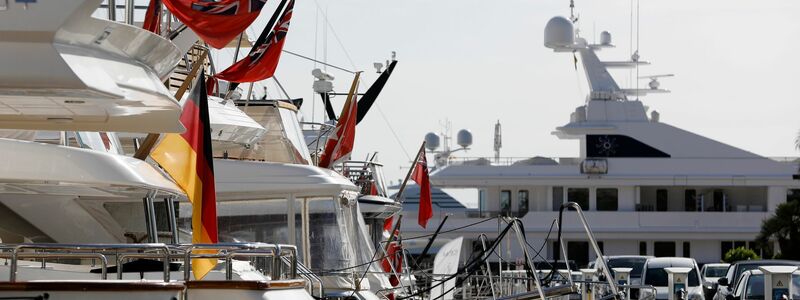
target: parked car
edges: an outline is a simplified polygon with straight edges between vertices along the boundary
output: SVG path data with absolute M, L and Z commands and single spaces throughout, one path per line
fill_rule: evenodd
M 737 281 L 740 282 L 739 283 L 734 291 L 726 296 L 727 300 L 731 300 L 772 299 L 772 297 L 765 297 L 764 290 L 765 286 L 763 272 L 757 269 L 747 271 L 743 272 Z M 792 286 L 793 295 L 789 299 L 800 299 L 800 271 L 794 271 L 792 278 Z
M 688 275 L 687 292 L 687 300 L 705 300 L 705 296 L 703 295 L 699 269 L 695 260 L 691 258 L 677 257 L 661 257 L 648 259 L 643 266 L 642 275 L 642 279 L 643 285 L 650 285 L 654 287 L 656 291 L 656 295 L 652 295 L 653 291 L 648 289 L 642 289 L 640 292 L 640 299 L 668 299 L 668 280 L 669 276 L 664 268 L 675 267 L 692 268 Z
M 702 266 L 700 271 L 703 281 L 703 290 L 704 294 L 707 299 L 712 299 L 716 291 L 716 286 L 718 280 L 726 275 L 729 268 L 731 264 L 725 263 L 710 263 Z
M 609 271 L 611 276 L 615 276 L 613 269 L 616 268 L 631 268 L 630 281 L 630 285 L 641 285 L 641 281 L 642 269 L 645 263 L 649 259 L 654 257 L 652 256 L 622 255 L 618 256 L 603 256 L 603 258 L 610 269 Z M 595 280 L 600 281 L 605 281 L 605 280 L 602 270 L 603 265 L 598 257 L 593 263 L 597 270 L 595 277 Z M 634 288 L 631 292 L 631 298 L 635 299 L 638 298 L 638 290 Z M 607 289 L 600 288 L 599 294 L 607 294 Z
M 748 260 L 746 261 L 739 261 L 730 266 L 725 276 L 719 279 L 716 289 L 716 292 L 712 300 L 723 300 L 727 299 L 727 295 L 733 292 L 737 287 L 738 280 L 744 272 L 751 270 L 758 269 L 759 266 L 782 265 L 789 265 L 800 266 L 800 261 L 782 260 Z

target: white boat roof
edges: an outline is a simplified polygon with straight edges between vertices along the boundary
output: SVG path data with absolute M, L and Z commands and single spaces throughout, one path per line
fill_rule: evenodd
M 357 187 L 346 178 L 331 170 L 309 165 L 292 164 L 225 159 L 215 159 L 214 164 L 217 195 L 217 201 L 242 200 L 257 200 L 291 196 L 300 197 L 333 196 L 345 190 L 350 191 L 358 191 Z
M 211 138 L 216 142 L 214 146 L 216 150 L 245 145 L 251 146 L 260 140 L 267 131 L 266 129 L 238 108 L 236 106 L 233 101 L 225 101 L 221 98 L 213 96 L 209 96 L 209 119 L 211 127 Z
M 178 120 L 181 108 L 163 83 L 184 54 L 171 42 L 146 30 L 126 24 L 90 17 L 103 0 L 61 0 L 57 1 L 41 1 L 32 5 L 18 1 L 8 3 L 0 20 L 0 57 L 8 58 L 0 61 L 0 128 L 18 129 L 137 132 L 180 132 L 184 130 Z
M 0 170 L 0 193 L 15 194 L 66 195 L 86 197 L 115 198 L 140 198 L 148 192 L 155 190 L 162 194 L 183 195 L 182 190 L 149 163 L 130 157 L 91 150 L 47 144 L 7 139 L 0 139 L 0 156 L 10 160 Z

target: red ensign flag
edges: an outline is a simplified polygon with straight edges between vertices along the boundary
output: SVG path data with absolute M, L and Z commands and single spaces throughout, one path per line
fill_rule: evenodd
M 203 40 L 213 47 L 219 49 L 224 47 L 241 33 L 256 19 L 267 0 L 163 0 L 164 5 L 183 23 L 190 28 Z
M 347 101 L 344 106 L 332 135 L 328 137 L 324 150 L 319 159 L 318 166 L 324 168 L 330 168 L 339 161 L 347 158 L 351 153 L 353 149 L 356 130 L 357 112 L 357 91 L 359 72 L 354 80 Z
M 432 207 L 431 193 L 428 170 L 427 161 L 424 147 L 419 150 L 412 174 L 410 178 L 418 184 L 420 189 L 420 194 L 418 216 L 418 223 L 421 227 L 426 228 L 428 220 L 432 218 L 433 212 Z
M 246 82 L 254 82 L 264 80 L 273 76 L 277 67 L 288 31 L 293 9 L 294 1 L 291 0 L 288 4 L 281 17 L 279 22 L 276 23 L 270 35 L 262 41 L 257 41 L 248 56 L 237 62 L 215 76 L 217 78 L 231 82 L 241 83 Z

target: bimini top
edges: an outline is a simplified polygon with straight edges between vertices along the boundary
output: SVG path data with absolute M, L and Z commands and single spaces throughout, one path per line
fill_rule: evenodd
M 350 191 L 358 191 L 357 187 L 346 178 L 331 170 L 309 165 L 291 164 L 225 159 L 215 159 L 214 164 L 217 195 L 217 201 L 238 200 L 258 200 L 290 196 L 301 197 L 330 196 L 345 190 Z
M 11 1 L 0 10 L 0 75 L 0 128 L 18 129 L 134 132 L 180 132 L 184 130 L 178 120 L 182 108 L 163 84 L 183 54 L 172 42 L 146 30 L 125 24 L 90 17 L 103 0 L 61 0 L 57 1 Z
M 8 139 L 0 139 L 0 156 L 13 163 L 4 163 L 0 169 L 0 193 L 11 194 L 52 195 L 65 195 L 85 197 L 116 198 L 139 198 L 151 191 L 156 191 L 162 194 L 183 195 L 182 190 L 148 163 L 131 157 L 92 150 Z

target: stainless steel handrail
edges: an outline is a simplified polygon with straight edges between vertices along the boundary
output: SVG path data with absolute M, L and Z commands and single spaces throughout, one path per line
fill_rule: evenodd
M 575 202 L 568 202 L 563 204 L 560 209 L 560 217 L 562 214 L 563 210 L 570 207 L 575 209 L 583 226 L 589 240 L 590 244 L 595 252 L 596 256 L 602 258 L 603 256 L 602 252 L 599 247 L 597 243 L 593 233 L 590 228 L 580 205 Z M 603 266 L 602 270 L 605 276 L 614 295 L 619 295 L 619 290 L 616 283 L 610 273 L 607 263 L 604 258 L 599 260 Z
M 17 255 L 17 259 L 24 258 L 38 258 L 42 259 L 42 267 L 45 268 L 45 259 L 59 259 L 68 258 L 91 259 L 99 259 L 101 263 L 101 279 L 107 279 L 107 269 L 108 261 L 105 255 L 98 253 L 21 253 Z M 0 258 L 11 259 L 12 257 L 12 253 L 0 253 Z
M 164 244 L 18 244 L 16 245 L 7 245 L 7 248 L 11 248 L 11 261 L 9 269 L 9 282 L 16 282 L 18 267 L 18 260 L 22 250 L 26 249 L 37 250 L 50 250 L 73 251 L 97 251 L 140 250 L 155 250 L 163 252 L 164 268 L 164 281 L 169 283 L 169 274 L 168 270 L 169 262 L 169 248 Z M 117 264 L 119 267 L 119 257 L 117 254 Z
M 291 278 L 297 278 L 297 247 L 292 245 L 281 245 L 262 243 L 233 243 L 168 245 L 159 243 L 143 244 L 40 244 L 32 243 L 28 244 L 0 244 L 0 249 L 8 252 L 0 252 L 0 258 L 6 258 L 11 260 L 9 270 L 9 282 L 16 282 L 19 268 L 19 258 L 76 258 L 99 259 L 101 263 L 101 278 L 107 279 L 108 255 L 114 255 L 117 267 L 117 279 L 122 279 L 123 271 L 122 262 L 132 258 L 151 258 L 163 260 L 163 280 L 168 283 L 170 279 L 170 261 L 183 259 L 184 263 L 184 277 L 187 282 L 190 278 L 191 260 L 195 258 L 211 258 L 224 259 L 226 263 L 226 279 L 230 280 L 232 276 L 232 259 L 240 257 L 273 257 L 273 269 L 271 273 L 273 279 L 281 279 L 282 272 L 280 258 L 286 258 L 289 265 L 288 273 Z M 217 250 L 217 253 L 193 253 L 195 250 Z M 26 253 L 25 250 L 44 251 L 42 252 Z M 47 251 L 61 251 L 59 252 L 45 252 Z M 100 252 L 112 252 L 105 254 Z

